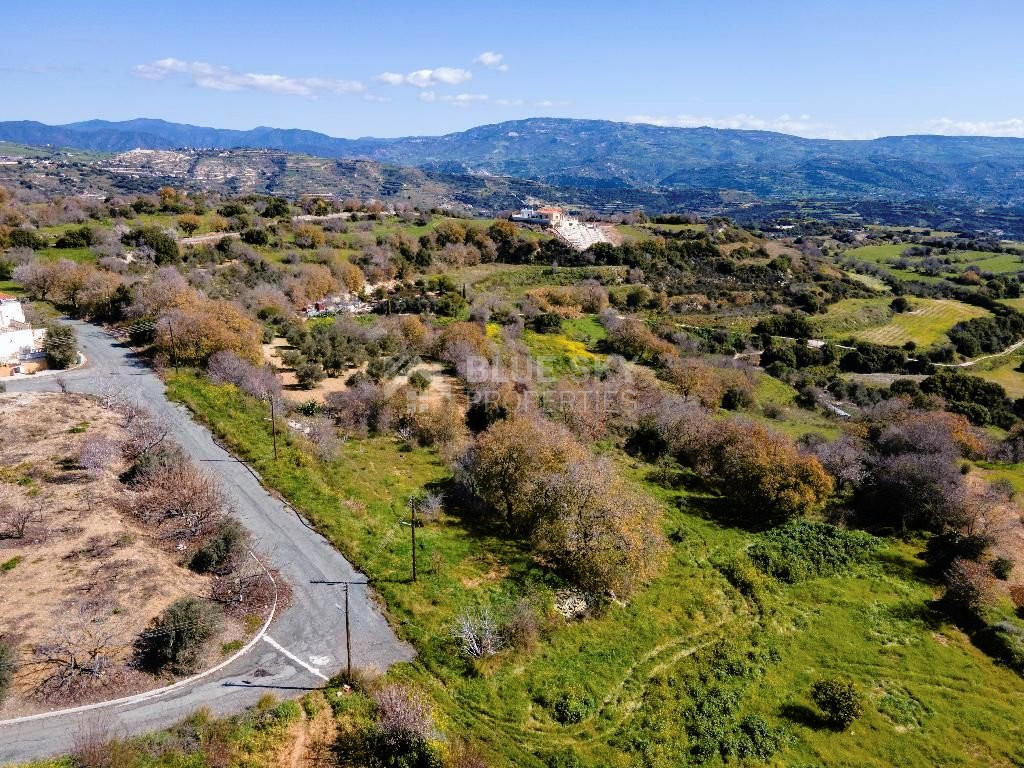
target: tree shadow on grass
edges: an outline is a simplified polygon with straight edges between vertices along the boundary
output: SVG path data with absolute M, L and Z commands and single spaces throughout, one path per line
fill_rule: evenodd
M 828 729 L 833 729 L 832 725 L 817 711 L 805 705 L 797 703 L 786 703 L 780 709 L 780 715 L 784 718 L 796 724 L 802 725 L 815 730 Z
M 690 509 L 705 519 L 723 526 L 741 529 L 752 533 L 763 532 L 784 523 L 785 519 L 772 515 L 762 514 L 758 516 L 738 506 L 734 500 L 723 496 L 703 496 L 689 498 L 689 505 Z
M 918 561 L 901 554 L 880 548 L 875 553 L 873 559 L 881 565 L 884 572 L 888 575 L 894 576 L 907 581 L 923 581 L 927 583 L 934 582 L 934 573 L 927 564 Z

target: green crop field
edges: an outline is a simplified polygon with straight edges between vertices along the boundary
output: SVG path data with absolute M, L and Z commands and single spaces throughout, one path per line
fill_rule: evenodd
M 987 311 L 955 300 L 914 298 L 911 301 L 913 308 L 906 313 L 892 313 L 888 307 L 891 299 L 882 297 L 866 299 L 847 299 L 829 307 L 827 314 L 817 322 L 819 330 L 825 338 L 839 340 L 852 337 L 856 339 L 897 346 L 913 340 L 919 347 L 927 347 L 946 341 L 946 332 L 959 321 L 990 315 Z

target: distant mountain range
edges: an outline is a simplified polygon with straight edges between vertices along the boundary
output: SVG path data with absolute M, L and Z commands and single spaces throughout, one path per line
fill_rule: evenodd
M 445 136 L 343 139 L 311 131 L 261 127 L 247 131 L 225 130 L 147 119 L 114 122 L 95 120 L 56 126 L 29 121 L 0 122 L 0 140 L 37 146 L 63 147 L 111 153 L 139 149 L 269 149 L 328 158 L 365 159 L 453 176 L 505 176 L 560 187 L 595 191 L 634 190 L 671 192 L 740 191 L 765 200 L 946 200 L 968 205 L 1024 205 L 1024 139 L 920 135 L 853 141 L 808 139 L 771 132 L 693 128 L 671 128 L 640 124 L 552 118 L 537 118 L 483 126 Z

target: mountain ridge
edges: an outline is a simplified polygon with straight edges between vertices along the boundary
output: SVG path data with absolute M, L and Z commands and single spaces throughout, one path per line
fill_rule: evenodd
M 852 140 L 804 138 L 776 132 L 703 127 L 681 128 L 635 123 L 559 118 L 532 118 L 485 125 L 437 136 L 339 138 L 306 129 L 262 127 L 246 130 L 220 129 L 148 118 L 121 121 L 89 120 L 54 126 L 34 121 L 0 121 L 0 141 L 108 152 L 136 149 L 268 149 L 335 159 L 364 159 L 444 173 L 496 175 L 585 188 L 702 190 L 738 190 L 765 198 L 908 199 L 920 196 L 1000 205 L 1024 203 L 1024 138 L 948 136 L 921 134 Z

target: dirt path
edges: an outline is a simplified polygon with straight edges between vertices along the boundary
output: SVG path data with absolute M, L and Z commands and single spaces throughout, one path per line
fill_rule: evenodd
M 1016 351 L 1024 345 L 1024 339 L 1021 339 L 1000 352 L 982 356 L 966 361 L 960 363 L 950 364 L 936 363 L 935 365 L 943 367 L 958 367 L 962 368 L 972 366 L 981 361 L 1011 354 Z
M 213 232 L 205 234 L 191 237 L 182 238 L 178 241 L 180 245 L 187 246 L 192 245 L 196 245 L 213 242 L 218 242 L 223 238 L 239 238 L 241 233 L 235 232 Z
M 288 762 L 288 768 L 299 768 L 303 761 L 305 754 L 307 742 L 308 722 L 303 709 L 301 721 L 298 726 L 298 733 L 291 747 Z

